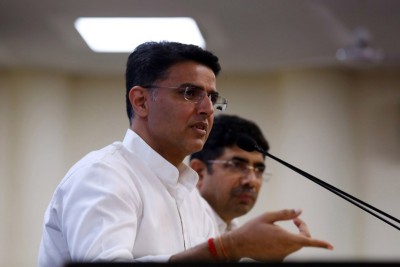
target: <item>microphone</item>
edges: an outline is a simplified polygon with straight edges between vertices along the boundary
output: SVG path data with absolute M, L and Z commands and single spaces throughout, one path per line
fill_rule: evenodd
M 400 224 L 400 220 L 386 213 L 363 201 L 335 187 L 300 169 L 272 155 L 257 145 L 257 143 L 253 139 L 246 135 L 241 135 L 237 140 L 236 144 L 240 148 L 246 151 L 251 152 L 256 151 L 261 153 L 277 161 L 287 167 L 300 174 L 335 194 L 367 212 L 372 215 L 390 225 L 400 231 L 400 227 L 389 221 L 385 217 L 390 219 L 395 222 Z

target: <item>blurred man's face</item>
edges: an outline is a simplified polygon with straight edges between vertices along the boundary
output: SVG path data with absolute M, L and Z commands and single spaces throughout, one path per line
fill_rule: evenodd
M 261 168 L 265 167 L 263 155 L 258 152 L 247 152 L 235 146 L 231 148 L 225 148 L 224 153 L 213 162 L 209 163 L 211 168 L 209 173 L 206 167 L 199 173 L 200 179 L 198 185 L 198 189 L 203 196 L 224 221 L 229 222 L 236 217 L 242 216 L 252 209 L 255 203 L 261 186 L 263 182 L 263 178 L 258 175 L 250 168 L 254 167 Z M 241 168 L 245 171 L 240 171 Z M 250 166 L 249 168 L 244 168 Z

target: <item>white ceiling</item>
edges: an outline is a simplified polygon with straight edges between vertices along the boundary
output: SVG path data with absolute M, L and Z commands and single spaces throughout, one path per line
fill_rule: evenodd
M 400 67 L 400 0 L 64 0 L 3 0 L 0 4 L 0 68 L 35 68 L 61 70 L 75 73 L 120 74 L 124 71 L 127 54 L 99 54 L 91 51 L 74 28 L 75 18 L 82 16 L 118 16 L 122 17 L 133 16 L 190 16 L 196 20 L 207 42 L 207 48 L 219 56 L 224 72 L 257 72 L 274 70 L 279 68 L 332 66 L 340 64 L 335 57 L 336 49 L 354 43 L 352 32 L 358 25 L 367 28 L 371 34 L 370 45 L 375 48 L 383 49 L 386 56 L 383 67 Z

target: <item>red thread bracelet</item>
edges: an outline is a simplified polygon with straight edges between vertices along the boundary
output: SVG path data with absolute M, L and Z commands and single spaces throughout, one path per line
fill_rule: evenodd
M 213 257 L 217 260 L 219 259 L 218 255 L 214 242 L 214 238 L 209 238 L 208 241 L 208 246 L 209 250 Z
M 229 262 L 229 257 L 226 251 L 223 243 L 222 238 L 221 236 L 217 237 L 219 238 L 219 242 L 220 244 L 221 250 L 227 262 L 228 260 Z

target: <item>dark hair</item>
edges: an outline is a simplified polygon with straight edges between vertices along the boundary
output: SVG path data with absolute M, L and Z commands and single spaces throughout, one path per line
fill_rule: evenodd
M 127 114 L 130 122 L 134 114 L 129 98 L 129 92 L 131 88 L 137 85 L 150 85 L 160 79 L 164 78 L 168 69 L 173 65 L 180 62 L 189 61 L 194 61 L 209 67 L 214 73 L 217 76 L 221 69 L 218 59 L 214 54 L 195 45 L 191 45 L 174 42 L 161 41 L 163 42 L 147 42 L 140 45 L 132 52 L 128 58 L 127 63 L 125 76 L 126 82 L 126 100 Z
M 190 159 L 196 158 L 204 162 L 215 159 L 222 155 L 226 147 L 232 147 L 236 145 L 238 137 L 245 135 L 254 139 L 258 146 L 267 151 L 270 149 L 269 145 L 258 125 L 252 121 L 233 115 L 222 114 L 215 117 L 213 127 L 207 140 L 201 151 L 193 153 L 190 157 Z

